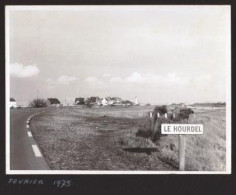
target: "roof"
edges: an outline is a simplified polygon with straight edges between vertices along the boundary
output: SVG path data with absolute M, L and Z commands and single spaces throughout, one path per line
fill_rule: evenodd
M 49 102 L 52 104 L 60 104 L 60 101 L 56 98 L 48 98 Z
M 14 98 L 10 98 L 11 103 L 12 102 L 15 102 L 15 99 Z
M 84 98 L 80 98 L 82 97 L 78 98 L 75 98 L 75 102 L 77 101 L 81 102 L 79 101 L 84 101 Z
M 89 100 L 91 102 L 96 102 L 97 98 L 98 97 L 90 97 Z

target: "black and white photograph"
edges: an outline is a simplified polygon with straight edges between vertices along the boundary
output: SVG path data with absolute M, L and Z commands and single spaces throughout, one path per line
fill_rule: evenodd
M 231 174 L 231 5 L 121 5 L 29 6 L 5 6 L 6 99 L 6 174 L 153 174 Z

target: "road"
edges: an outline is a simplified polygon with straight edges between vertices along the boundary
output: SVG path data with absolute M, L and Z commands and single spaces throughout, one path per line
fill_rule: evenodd
M 16 110 L 11 110 L 10 113 L 10 170 L 48 170 L 50 169 L 40 151 L 35 140 L 32 136 L 31 131 L 30 133 L 30 128 L 26 128 L 27 120 L 31 115 L 44 110 L 33 109 L 29 110 L 29 109 L 18 109 Z

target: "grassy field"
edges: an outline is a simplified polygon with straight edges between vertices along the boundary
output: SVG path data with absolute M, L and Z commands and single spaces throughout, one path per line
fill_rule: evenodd
M 74 107 L 63 107 L 56 110 L 51 110 L 36 117 L 32 121 L 31 130 L 41 149 L 50 167 L 57 170 L 154 170 L 178 170 L 178 141 L 177 136 L 171 135 L 161 137 L 158 142 L 154 143 L 148 139 L 136 136 L 137 130 L 143 122 L 148 112 L 153 110 L 154 106 L 145 106 L 143 107 L 117 107 L 87 108 L 81 109 Z M 187 136 L 186 162 L 187 166 L 187 170 L 207 170 L 218 171 L 225 170 L 225 111 L 218 110 L 214 111 L 205 111 L 196 113 L 191 118 L 191 122 L 204 123 L 204 135 L 192 136 Z
M 205 171 L 225 171 L 226 159 L 226 126 L 225 117 L 226 115 L 225 110 L 213 110 L 209 111 L 203 110 L 197 110 L 194 115 L 190 118 L 189 123 L 202 124 L 204 125 L 204 135 L 186 135 L 186 170 Z M 178 165 L 178 136 L 174 135 L 169 135 L 167 136 L 163 136 L 158 143 L 161 153 L 161 158 L 166 161 Z

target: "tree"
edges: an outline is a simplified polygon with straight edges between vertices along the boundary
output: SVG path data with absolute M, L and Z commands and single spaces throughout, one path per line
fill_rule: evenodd
M 47 105 L 45 100 L 40 98 L 36 98 L 38 99 L 33 99 L 29 104 L 30 107 L 36 107 L 34 108 L 42 107 L 46 107 Z

